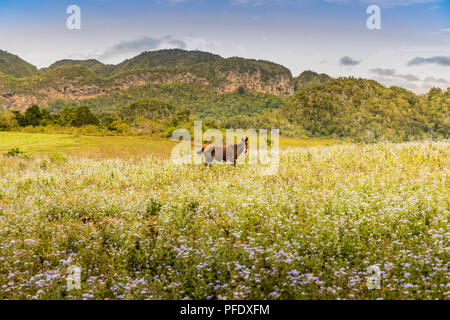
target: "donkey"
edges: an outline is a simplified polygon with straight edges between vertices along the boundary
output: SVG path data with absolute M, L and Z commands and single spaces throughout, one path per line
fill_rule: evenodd
M 213 161 L 215 160 L 219 162 L 226 162 L 231 161 L 234 166 L 236 166 L 236 161 L 245 149 L 245 153 L 248 153 L 249 147 L 248 148 L 249 140 L 247 136 L 246 139 L 241 138 L 241 143 L 228 145 L 218 146 L 212 144 L 202 148 L 203 149 L 197 153 L 205 155 L 205 164 L 204 162 L 205 167 L 212 164 Z

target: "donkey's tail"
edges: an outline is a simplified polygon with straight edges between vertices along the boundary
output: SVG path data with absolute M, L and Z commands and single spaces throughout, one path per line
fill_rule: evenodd
M 196 153 L 198 154 L 199 154 L 199 155 L 203 153 L 205 149 L 205 147 L 202 147 L 202 150 Z

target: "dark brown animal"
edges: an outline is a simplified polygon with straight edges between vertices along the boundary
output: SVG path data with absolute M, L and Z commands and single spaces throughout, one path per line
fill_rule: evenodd
M 197 154 L 204 154 L 205 158 L 205 166 L 211 165 L 214 160 L 221 162 L 231 162 L 235 167 L 237 158 L 244 152 L 248 154 L 248 144 L 249 140 L 248 137 L 245 140 L 241 138 L 241 143 L 237 144 L 218 146 L 214 145 L 210 145 L 206 147 L 202 148 L 202 150 Z

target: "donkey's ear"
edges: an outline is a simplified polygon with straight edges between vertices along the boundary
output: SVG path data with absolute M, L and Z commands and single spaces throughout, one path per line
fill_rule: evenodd
M 245 142 L 243 137 L 242 139 L 241 137 L 241 141 L 244 142 Z

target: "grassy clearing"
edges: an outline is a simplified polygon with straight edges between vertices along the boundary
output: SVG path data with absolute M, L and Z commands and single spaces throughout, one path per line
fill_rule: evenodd
M 39 156 L 32 158 L 0 157 L 0 299 L 19 299 L 94 299 L 335 299 L 449 299 L 449 190 L 450 146 L 448 142 L 424 142 L 420 143 L 323 146 L 282 151 L 279 173 L 273 176 L 260 176 L 260 166 L 239 165 L 235 168 L 217 165 L 206 169 L 200 166 L 177 166 L 166 160 L 151 157 L 137 161 L 122 159 L 88 159 Z M 66 291 L 66 268 L 73 263 L 82 267 L 82 290 Z M 382 272 L 382 289 L 370 291 L 366 285 L 366 268 L 377 263 Z M 59 146 L 64 137 L 52 137 L 44 145 Z M 24 149 L 30 141 L 24 135 Z
M 172 148 L 177 144 L 169 139 L 154 138 L 146 136 L 95 136 L 85 135 L 51 134 L 12 132 L 0 132 L 0 153 L 3 154 L 13 148 L 18 148 L 25 152 L 37 154 L 60 153 L 66 154 L 73 157 L 85 157 L 97 159 L 108 158 L 125 158 L 123 159 L 148 157 L 149 155 L 156 156 L 163 158 L 169 158 Z M 319 145 L 327 145 L 337 143 L 337 140 L 325 139 L 299 139 L 280 137 L 280 148 L 301 147 L 305 147 Z
M 0 132 L 0 152 L 4 153 L 13 148 L 17 147 L 25 152 L 36 154 L 61 153 L 77 158 L 84 157 L 94 158 L 98 159 L 103 158 L 133 158 L 146 157 L 150 155 L 162 157 L 167 157 L 170 153 L 175 143 L 168 140 L 155 139 L 150 137 L 142 136 L 94 136 L 76 135 L 54 134 L 22 133 L 16 132 L 12 133 L 8 132 Z

